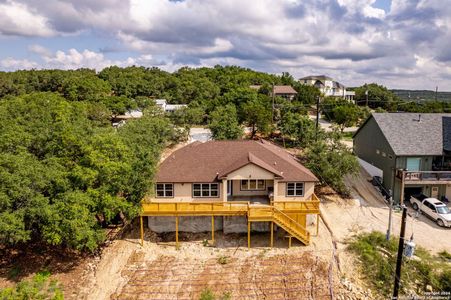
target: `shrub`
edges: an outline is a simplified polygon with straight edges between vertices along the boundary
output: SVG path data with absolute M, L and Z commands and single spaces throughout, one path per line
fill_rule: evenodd
M 205 288 L 201 293 L 199 300 L 215 300 L 215 295 L 211 289 L 209 288 Z
M 377 232 L 370 233 L 363 233 L 355 237 L 348 247 L 348 249 L 355 253 L 359 259 L 362 270 L 365 270 L 365 278 L 368 282 L 377 292 L 386 297 L 390 296 L 392 289 L 392 284 L 396 267 L 397 249 L 398 239 L 386 240 L 384 234 Z M 409 290 L 413 290 L 421 295 L 426 290 L 426 286 L 430 285 L 434 291 L 447 291 L 451 290 L 451 267 L 448 263 L 444 263 L 442 258 L 445 253 L 440 253 L 439 256 L 433 256 L 426 250 L 418 246 L 414 254 L 419 258 L 415 259 L 403 258 L 403 264 L 401 278 L 401 287 L 400 294 L 406 293 Z
M 224 265 L 228 263 L 228 257 L 226 256 L 220 256 L 218 259 L 218 263 Z
M 0 289 L 0 299 L 5 300 L 30 299 L 43 299 L 60 300 L 64 299 L 62 291 L 58 282 L 50 279 L 50 272 L 44 270 L 44 271 L 39 272 L 30 280 L 25 280 L 18 283 L 15 287 L 11 288 Z

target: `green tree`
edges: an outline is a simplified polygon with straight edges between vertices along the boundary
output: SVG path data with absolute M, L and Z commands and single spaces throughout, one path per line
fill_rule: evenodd
M 349 192 L 344 183 L 343 179 L 345 174 L 355 174 L 358 172 L 359 166 L 357 159 L 347 147 L 341 141 L 341 133 L 337 131 L 327 133 L 322 133 L 316 142 L 313 143 L 305 149 L 305 157 L 302 157 L 306 166 L 314 172 L 319 178 L 322 183 L 330 185 L 333 188 L 339 193 L 347 195 Z
M 356 94 L 354 98 L 357 104 L 362 106 L 366 105 L 366 100 L 367 96 L 366 93 L 368 93 L 368 106 L 374 109 L 380 107 L 389 111 L 396 111 L 398 103 L 400 102 L 400 98 L 383 86 L 375 83 L 367 84 L 362 86 L 354 89 Z
M 110 223 L 119 215 L 131 218 L 137 215 L 140 201 L 149 188 L 161 150 L 172 139 L 176 138 L 174 129 L 166 118 L 150 111 L 141 119 L 129 122 L 116 131 L 108 124 L 90 119 L 92 103 L 70 102 L 53 93 L 34 93 L 0 101 L 0 117 L 2 124 L 0 131 L 0 210 L 0 243 L 11 245 L 32 241 L 68 247 L 81 250 L 93 250 L 105 239 L 102 227 Z
M 244 121 L 251 129 L 251 138 L 253 138 L 257 132 L 257 131 L 263 134 L 267 134 L 271 129 L 271 122 L 272 124 L 271 115 L 271 108 L 269 99 L 266 95 L 259 94 L 258 98 L 251 100 L 247 102 L 242 105 L 242 109 L 244 116 Z
M 333 109 L 334 118 L 334 122 L 338 124 L 340 128 L 341 132 L 343 132 L 346 127 L 349 127 L 355 125 L 358 121 L 360 117 L 360 112 L 359 108 L 353 105 L 341 105 L 343 106 L 338 106 Z
M 312 104 L 316 103 L 316 99 L 321 95 L 321 93 L 319 89 L 313 86 L 298 84 L 294 86 L 298 93 L 296 99 L 300 102 L 306 104 Z
M 199 106 L 191 106 L 189 107 L 183 108 L 175 111 L 169 114 L 169 118 L 170 118 L 173 124 L 184 127 L 189 127 L 192 125 L 199 125 L 203 123 L 204 122 L 204 118 L 205 112 L 203 108 Z
M 287 138 L 293 142 L 295 147 L 306 147 L 314 141 L 316 129 L 315 123 L 308 118 L 310 117 L 289 111 L 283 114 L 279 124 L 279 128 L 282 135 L 284 139 Z
M 212 137 L 216 140 L 229 140 L 238 139 L 242 137 L 243 131 L 237 120 L 237 115 L 235 106 L 232 103 L 224 107 L 219 107 L 211 113 L 211 118 L 210 122 L 208 126 L 212 133 Z
M 102 97 L 101 102 L 112 112 L 113 116 L 122 115 L 126 113 L 127 111 L 138 108 L 137 107 L 136 102 L 131 99 L 124 96 L 110 96 L 106 97 Z

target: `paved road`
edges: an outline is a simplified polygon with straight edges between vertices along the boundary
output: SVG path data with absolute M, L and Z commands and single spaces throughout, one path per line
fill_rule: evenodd
M 194 128 L 190 128 L 190 135 L 189 142 L 199 141 L 201 142 L 205 142 L 212 139 L 212 135 L 210 130 L 208 128 L 196 127 L 192 127 Z
M 332 123 L 320 117 L 319 121 L 319 125 L 327 132 L 333 131 L 332 130 Z M 353 132 L 357 131 L 359 127 L 346 127 L 344 130 L 344 132 Z M 314 121 L 316 121 L 316 116 L 312 115 L 309 115 L 309 118 Z

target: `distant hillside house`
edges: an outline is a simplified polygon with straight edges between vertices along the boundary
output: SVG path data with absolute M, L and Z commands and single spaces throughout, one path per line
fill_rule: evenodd
M 292 100 L 296 97 L 297 93 L 295 89 L 291 86 L 287 85 L 275 85 L 273 89 L 273 91 L 274 95 L 291 101 Z M 250 88 L 258 90 L 259 88 L 260 90 L 261 85 L 251 85 Z M 272 97 L 272 92 L 271 95 Z
M 365 122 L 354 135 L 354 152 L 358 157 L 380 169 L 383 173 L 383 186 L 388 190 L 392 190 L 394 202 L 399 203 L 407 199 L 412 195 L 422 193 L 429 197 L 433 197 L 440 200 L 446 197 L 451 199 L 451 114 L 444 114 L 432 113 L 428 114 L 406 113 L 373 113 Z
M 329 77 L 324 75 L 320 75 L 318 76 L 309 76 L 301 78 L 299 80 L 301 84 L 313 86 L 317 87 L 325 96 L 340 97 L 349 101 L 353 101 L 355 95 L 355 91 L 347 91 L 345 86 Z
M 112 126 L 115 127 L 119 127 L 125 124 L 126 121 L 132 119 L 137 119 L 142 117 L 143 115 L 142 111 L 138 109 L 136 110 L 130 110 L 125 113 L 126 114 L 121 115 L 117 115 L 113 117 L 112 122 Z
M 187 105 L 185 104 L 168 104 L 166 99 L 156 99 L 155 101 L 157 106 L 158 106 L 165 112 L 173 112 L 180 109 L 187 107 Z

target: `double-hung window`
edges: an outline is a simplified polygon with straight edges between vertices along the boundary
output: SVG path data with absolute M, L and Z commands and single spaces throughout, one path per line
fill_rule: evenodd
M 159 197 L 172 197 L 174 196 L 173 191 L 173 184 L 171 183 L 161 183 L 163 184 L 158 183 L 157 185 L 156 183 L 156 196 Z
M 257 179 L 259 180 L 253 179 L 244 179 L 246 180 L 241 180 L 241 190 L 247 191 L 246 190 L 250 191 L 255 190 L 264 190 L 265 188 L 265 180 L 263 180 Z
M 287 184 L 286 195 L 289 196 L 293 196 L 295 197 L 304 195 L 304 183 L 302 182 L 288 182 Z
M 218 197 L 219 195 L 219 187 L 218 183 L 200 183 L 198 184 L 193 184 L 193 197 Z

